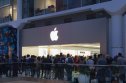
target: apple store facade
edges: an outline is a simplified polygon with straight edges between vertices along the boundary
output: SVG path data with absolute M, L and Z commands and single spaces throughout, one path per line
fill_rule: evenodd
M 94 19 L 90 20 L 80 21 L 68 23 L 53 25 L 41 27 L 30 28 L 26 29 L 22 29 L 22 33 L 21 31 L 22 36 L 21 40 L 22 48 L 22 55 L 30 54 L 31 55 L 41 56 L 45 56 L 48 54 L 55 56 L 55 55 L 60 53 L 61 52 L 65 54 L 70 53 L 68 54 L 77 55 L 82 55 L 86 56 L 90 55 L 94 53 L 102 53 L 107 54 L 108 51 L 107 50 L 108 46 L 107 48 L 107 26 L 108 28 L 107 22 L 108 22 L 106 18 L 101 18 L 97 19 Z

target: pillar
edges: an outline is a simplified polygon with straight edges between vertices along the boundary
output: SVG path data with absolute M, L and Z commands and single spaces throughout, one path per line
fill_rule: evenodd
M 124 31 L 124 37 L 123 35 L 124 41 L 124 53 L 126 58 L 126 15 L 124 15 L 124 27 L 123 31 L 124 29 L 123 33 Z
M 119 53 L 125 54 L 124 53 L 123 40 L 123 25 L 122 27 L 123 23 L 123 18 L 121 14 L 113 14 L 111 17 L 111 21 L 110 34 L 109 32 L 110 36 L 110 40 L 109 40 L 111 47 L 110 48 L 110 52 L 112 56 L 113 57 Z
M 20 43 L 19 45 L 20 41 L 19 39 L 21 38 L 19 38 L 20 34 L 19 36 L 20 32 L 19 34 L 19 29 L 17 29 L 17 55 L 20 59 Z
M 17 55 L 19 58 L 20 60 L 22 56 L 22 28 L 24 27 L 25 23 L 20 23 L 20 24 L 17 28 Z

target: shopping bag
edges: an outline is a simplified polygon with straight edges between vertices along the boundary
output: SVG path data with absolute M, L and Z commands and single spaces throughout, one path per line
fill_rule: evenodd
M 76 78 L 77 80 L 80 73 L 77 71 L 73 71 L 72 74 L 72 81 L 74 82 Z

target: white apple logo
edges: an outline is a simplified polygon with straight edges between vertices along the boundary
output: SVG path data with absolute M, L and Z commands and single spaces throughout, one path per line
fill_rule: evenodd
M 52 41 L 57 41 L 58 39 L 58 31 L 56 27 L 53 29 L 55 30 L 50 32 L 50 37 Z

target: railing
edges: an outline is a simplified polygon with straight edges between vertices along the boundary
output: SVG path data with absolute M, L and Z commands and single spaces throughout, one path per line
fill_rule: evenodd
M 9 16 L 6 16 L 2 18 L 0 18 L 0 23 L 4 23 L 7 22 L 12 21 L 12 19 L 11 15 L 7 15 Z
M 0 78 L 17 77 L 29 77 L 43 79 L 48 79 L 65 80 L 70 81 L 74 83 L 123 83 L 123 81 L 126 81 L 126 73 L 125 68 L 126 70 L 126 65 L 94 65 L 76 64 L 59 64 L 43 63 L 44 64 L 38 63 L 10 63 L 12 64 L 1 63 L 0 66 Z

